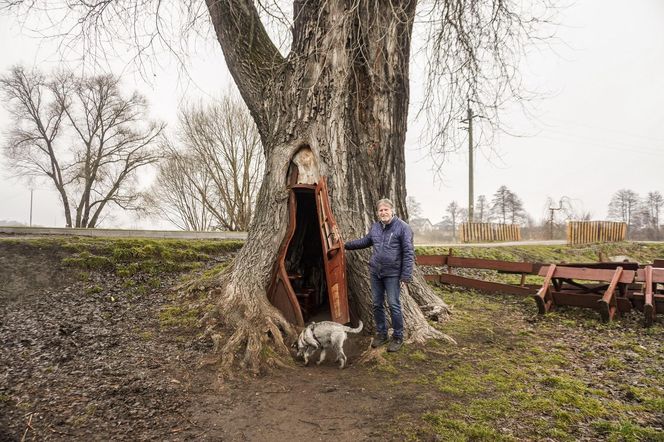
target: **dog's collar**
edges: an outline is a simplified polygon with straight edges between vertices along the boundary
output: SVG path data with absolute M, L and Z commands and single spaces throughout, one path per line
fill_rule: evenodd
M 316 341 L 320 348 L 321 346 L 322 348 L 322 343 L 320 341 L 316 336 L 315 331 L 316 330 L 312 329 L 312 335 L 315 341 Z

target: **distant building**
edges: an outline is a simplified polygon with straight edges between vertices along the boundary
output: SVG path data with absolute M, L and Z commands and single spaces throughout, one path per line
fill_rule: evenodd
M 414 218 L 409 221 L 409 223 L 412 229 L 417 232 L 430 232 L 434 230 L 434 227 L 428 218 Z

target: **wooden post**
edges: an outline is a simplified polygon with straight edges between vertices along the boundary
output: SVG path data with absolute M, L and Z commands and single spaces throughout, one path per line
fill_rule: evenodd
M 645 318 L 645 327 L 651 326 L 655 318 L 656 312 L 653 303 L 653 270 L 652 266 L 646 266 L 645 269 L 644 297 L 644 305 L 643 309 Z
M 598 300 L 602 321 L 607 322 L 612 320 L 618 311 L 617 306 L 617 302 L 615 294 L 615 290 L 623 271 L 622 267 L 618 266 L 609 285 L 602 298 Z
M 534 296 L 536 302 L 538 307 L 538 314 L 544 314 L 551 310 L 554 306 L 553 297 L 551 291 L 551 281 L 555 272 L 556 266 L 555 264 L 551 264 L 548 269 L 542 286 Z

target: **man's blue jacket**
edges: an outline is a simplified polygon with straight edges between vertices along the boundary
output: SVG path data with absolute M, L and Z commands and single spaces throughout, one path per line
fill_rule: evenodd
M 413 232 L 409 225 L 394 215 L 389 224 L 385 225 L 381 222 L 375 222 L 371 227 L 369 232 L 365 237 L 344 243 L 345 249 L 350 250 L 366 248 L 373 245 L 373 251 L 369 264 L 371 273 L 379 277 L 392 277 L 397 276 L 401 281 L 408 282 L 412 281 L 412 275 L 414 259 Z

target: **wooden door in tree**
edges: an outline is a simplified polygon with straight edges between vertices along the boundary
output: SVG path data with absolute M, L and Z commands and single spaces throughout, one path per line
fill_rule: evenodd
M 268 294 L 268 299 L 275 307 L 281 311 L 284 316 L 289 322 L 303 326 L 304 322 L 302 311 L 289 279 L 285 262 L 287 250 L 296 229 L 297 200 L 293 191 L 291 189 L 289 197 L 289 222 L 287 232 L 279 252 Z
M 322 177 L 318 183 L 315 191 L 316 201 L 323 253 L 323 258 L 327 283 L 330 312 L 332 321 L 344 324 L 350 321 L 347 291 L 345 253 L 342 239 L 339 233 L 338 227 L 331 210 L 327 188 L 326 177 Z

